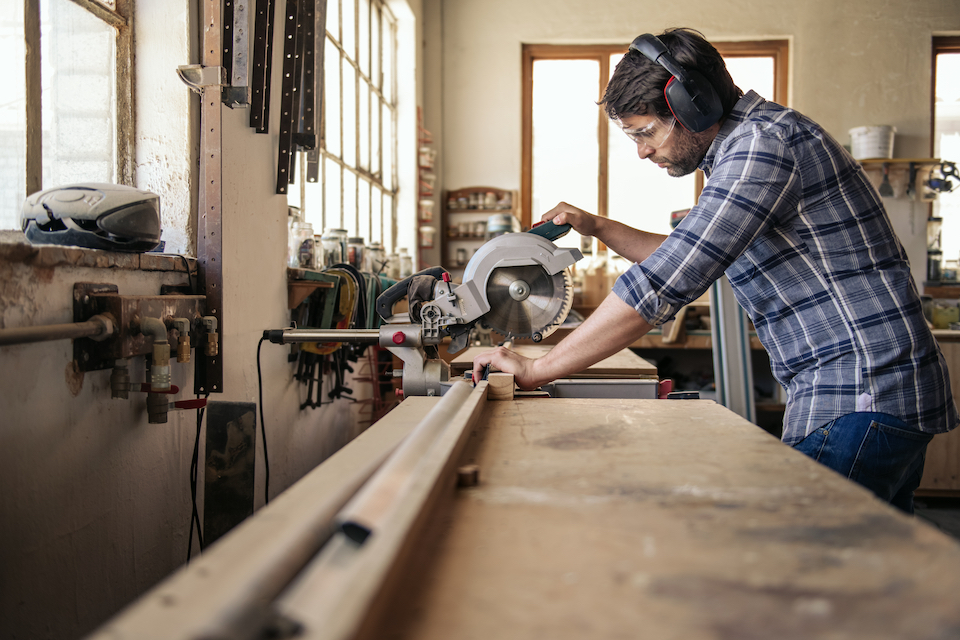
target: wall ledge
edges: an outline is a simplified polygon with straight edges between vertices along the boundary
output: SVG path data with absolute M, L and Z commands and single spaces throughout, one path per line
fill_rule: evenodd
M 173 272 L 196 272 L 196 259 L 172 254 L 150 253 L 127 253 L 54 245 L 35 245 L 30 243 L 21 231 L 0 230 L 0 263 L 18 263 L 38 267 L 78 267 Z

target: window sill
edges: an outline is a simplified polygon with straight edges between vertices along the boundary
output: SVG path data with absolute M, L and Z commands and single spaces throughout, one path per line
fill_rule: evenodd
M 125 253 L 55 245 L 34 245 L 27 241 L 23 233 L 15 230 L 0 231 L 0 263 L 18 263 L 36 267 L 78 267 L 187 273 L 187 268 L 193 274 L 196 270 L 196 259 L 172 254 L 144 253 Z

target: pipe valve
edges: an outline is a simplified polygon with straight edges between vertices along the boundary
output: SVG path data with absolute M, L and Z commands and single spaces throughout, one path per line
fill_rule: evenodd
M 218 355 L 219 349 L 217 328 L 218 330 L 218 324 L 216 316 L 205 316 L 200 320 L 205 331 L 204 348 L 204 352 L 206 356 L 211 357 Z
M 191 345 L 189 329 L 190 327 L 190 320 L 183 318 L 174 318 L 172 321 L 173 328 L 177 330 L 178 334 L 177 357 L 177 362 L 182 363 L 190 363 L 190 355 Z

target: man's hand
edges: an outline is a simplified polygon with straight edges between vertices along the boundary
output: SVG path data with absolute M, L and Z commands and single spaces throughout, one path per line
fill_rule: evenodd
M 589 236 L 595 235 L 598 225 L 596 216 L 564 202 L 562 202 L 546 213 L 542 215 L 541 221 L 552 221 L 557 225 L 570 224 L 574 230 L 582 235 Z
M 556 225 L 570 224 L 574 230 L 582 235 L 595 237 L 614 252 L 634 263 L 640 263 L 659 247 L 668 236 L 641 231 L 605 217 L 597 216 L 586 212 L 565 202 L 562 202 L 542 216 L 542 221 L 553 221 Z
M 473 379 L 476 384 L 482 377 L 484 368 L 488 364 L 502 372 L 513 374 L 515 383 L 523 390 L 533 390 L 548 380 L 539 380 L 535 374 L 536 360 L 526 358 L 504 347 L 498 347 L 494 350 L 482 353 L 475 357 L 473 363 Z

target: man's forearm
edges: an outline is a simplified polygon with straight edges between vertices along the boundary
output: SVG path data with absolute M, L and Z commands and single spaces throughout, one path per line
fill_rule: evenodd
M 533 381 L 536 386 L 583 370 L 625 348 L 653 328 L 632 308 L 612 292 L 591 315 L 575 330 L 551 349 L 547 354 L 533 362 Z
M 594 235 L 609 248 L 621 256 L 632 262 L 638 263 L 643 261 L 660 246 L 667 236 L 638 230 L 608 218 L 596 217 L 596 229 Z

